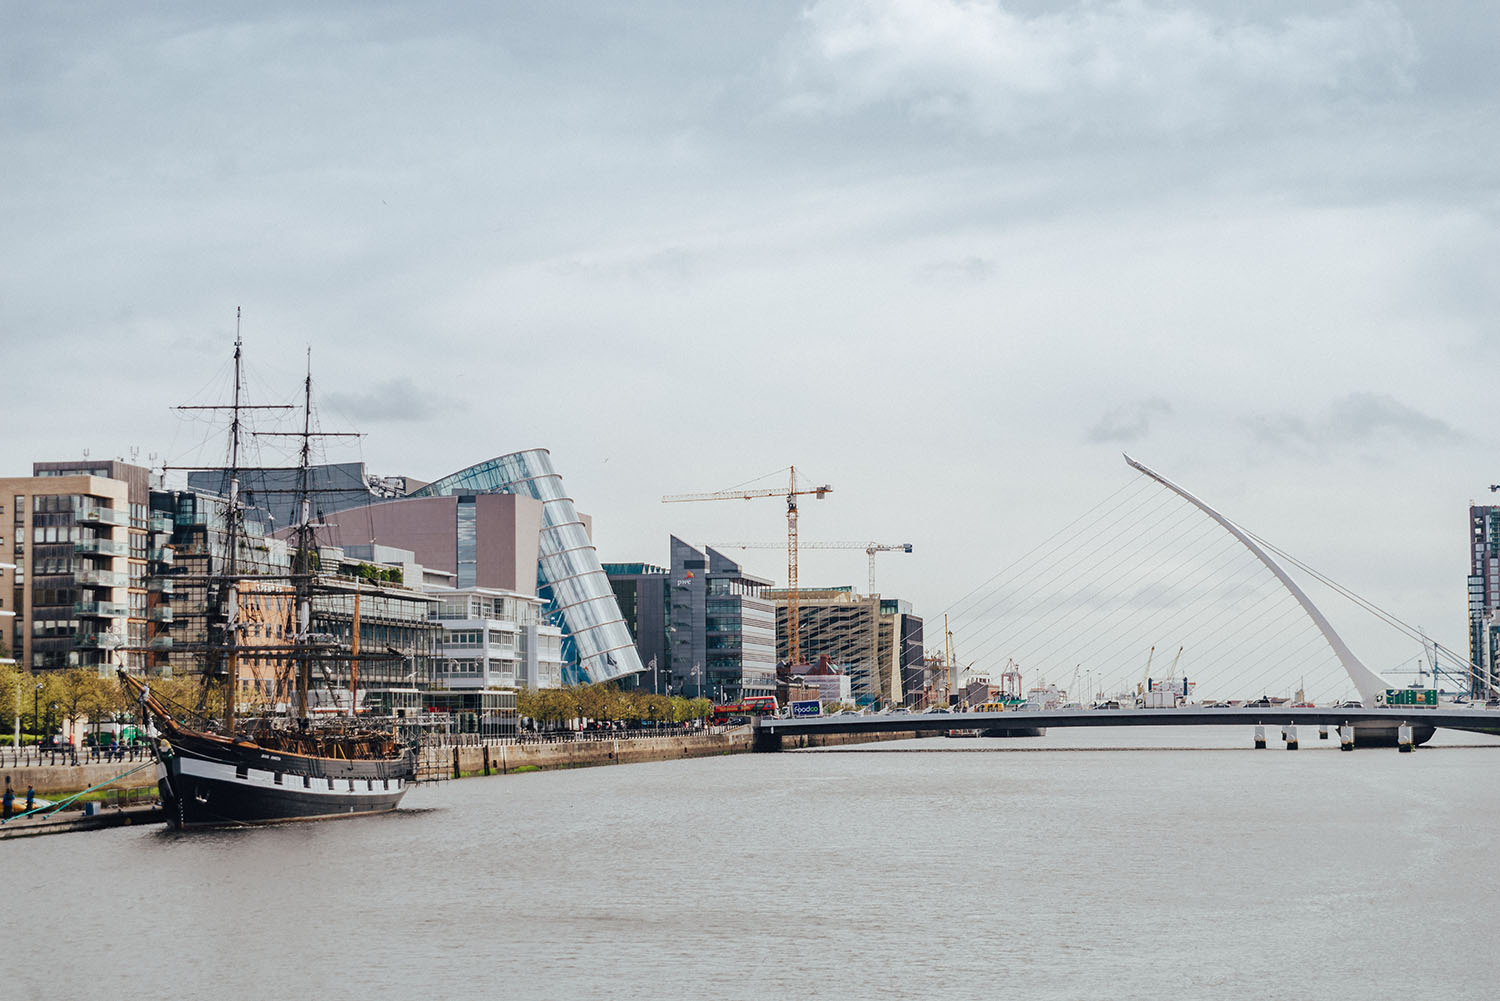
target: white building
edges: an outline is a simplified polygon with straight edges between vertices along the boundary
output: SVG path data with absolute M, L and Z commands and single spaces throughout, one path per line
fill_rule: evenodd
M 563 674 L 562 629 L 545 622 L 541 615 L 541 600 L 531 595 L 494 588 L 474 587 L 466 588 L 428 588 L 428 593 L 441 599 L 432 616 L 442 622 L 445 631 L 441 649 L 443 661 L 435 678 L 439 684 L 450 689 L 527 688 L 532 689 L 561 687 Z
M 825 704 L 853 703 L 852 684 L 849 674 L 816 674 L 808 675 L 800 679 L 801 683 L 810 687 L 816 687 L 819 691 L 819 700 Z

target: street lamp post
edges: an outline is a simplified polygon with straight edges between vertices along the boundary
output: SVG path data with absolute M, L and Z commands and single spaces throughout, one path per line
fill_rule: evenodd
M 44 686 L 38 683 L 35 687 L 34 694 L 33 719 L 33 733 L 40 738 L 39 725 L 39 695 Z

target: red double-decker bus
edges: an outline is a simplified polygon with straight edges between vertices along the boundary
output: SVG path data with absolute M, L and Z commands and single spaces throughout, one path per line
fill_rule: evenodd
M 717 725 L 724 724 L 736 718 L 746 718 L 776 714 L 779 708 L 776 698 L 772 696 L 751 696 L 736 702 L 713 706 L 708 718 L 709 723 Z

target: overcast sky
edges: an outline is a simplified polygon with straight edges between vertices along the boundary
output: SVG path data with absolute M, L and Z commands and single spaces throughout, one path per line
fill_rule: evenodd
M 366 432 L 359 446 L 328 455 L 427 480 L 508 450 L 547 446 L 609 560 L 667 561 L 669 532 L 695 542 L 784 539 L 779 502 L 661 505 L 661 494 L 724 489 L 794 463 L 835 492 L 803 507 L 802 538 L 914 543 L 915 553 L 880 557 L 880 590 L 910 599 L 931 624 L 957 598 L 1129 479 L 1125 449 L 1284 548 L 1464 650 L 1467 505 L 1500 479 L 1493 405 L 1500 348 L 1496 19 L 1489 3 L 852 0 L 597 3 L 299 4 L 37 4 L 0 2 L 2 471 L 24 474 L 33 460 L 129 454 L 185 460 L 201 429 L 183 430 L 169 408 L 218 389 L 241 305 L 247 354 L 265 392 L 292 397 L 309 347 L 327 426 Z M 804 555 L 802 583 L 864 583 L 867 558 L 858 551 Z M 1338 607 L 1328 610 L 1373 667 L 1416 655 Z M 761 550 L 746 565 L 781 581 L 784 557 Z

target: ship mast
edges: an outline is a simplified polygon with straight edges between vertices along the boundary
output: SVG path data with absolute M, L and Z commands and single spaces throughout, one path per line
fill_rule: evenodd
M 204 663 L 205 677 L 214 676 L 223 668 L 224 706 L 222 724 L 227 734 L 236 726 L 236 704 L 240 625 L 239 586 L 241 569 L 239 565 L 244 516 L 241 494 L 241 443 L 244 431 L 243 420 L 245 410 L 290 410 L 286 405 L 253 405 L 240 402 L 244 381 L 242 356 L 241 307 L 236 307 L 236 331 L 234 357 L 234 384 L 231 404 L 180 405 L 177 410 L 228 410 L 230 414 L 228 460 L 224 515 L 224 553 L 221 572 L 211 573 L 207 579 L 224 583 L 220 601 L 224 619 L 224 643 L 211 645 L 212 650 L 221 658 L 217 663 L 210 659 Z M 215 467 L 163 466 L 162 469 L 189 470 Z
M 294 538 L 295 552 L 292 575 L 297 613 L 293 642 L 293 654 L 297 668 L 297 716 L 300 728 L 305 729 L 309 726 L 309 700 L 313 646 L 311 630 L 314 581 L 319 569 L 315 530 L 311 500 L 312 438 L 317 437 L 358 437 L 357 433 L 333 432 L 313 432 L 311 427 L 312 387 L 309 347 L 304 387 L 304 423 L 301 432 L 267 432 L 267 436 L 288 436 L 300 438 L 296 486 L 293 492 L 296 504 L 296 520 Z
M 312 578 L 316 553 L 315 540 L 311 519 L 310 484 L 311 446 L 311 380 L 309 347 L 307 371 L 304 382 L 304 424 L 299 454 L 297 487 L 298 521 L 296 532 L 295 588 L 297 609 L 296 656 L 298 671 L 297 694 L 299 727 L 306 729 L 309 717 L 308 698 L 311 682 L 311 660 L 310 641 Z
M 236 335 L 234 357 L 234 381 L 229 438 L 229 468 L 228 503 L 225 515 L 225 540 L 226 552 L 224 569 L 225 587 L 224 591 L 226 648 L 223 726 L 226 734 L 232 733 L 236 722 L 236 700 L 238 677 L 239 618 L 238 553 L 242 514 L 240 499 L 240 461 L 242 368 L 241 307 L 236 308 Z

